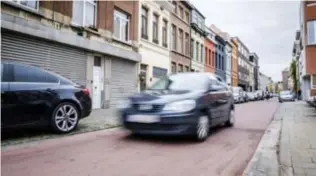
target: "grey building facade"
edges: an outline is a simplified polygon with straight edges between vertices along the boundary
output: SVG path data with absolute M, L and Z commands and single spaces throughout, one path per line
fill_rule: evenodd
M 226 42 L 221 36 L 217 35 L 216 34 L 215 38 L 217 45 L 216 43 L 215 58 L 215 74 L 222 78 L 222 79 L 226 81 L 226 63 L 225 58 L 226 60 L 225 46 Z
M 257 54 L 255 53 L 250 53 L 249 60 L 249 61 L 253 63 L 254 67 L 254 90 L 258 90 L 259 88 L 259 58 Z
M 238 86 L 242 87 L 245 91 L 248 90 L 249 90 L 249 70 L 249 66 L 250 62 L 248 58 L 249 58 L 249 50 L 245 44 L 237 37 L 232 38 L 238 43 Z

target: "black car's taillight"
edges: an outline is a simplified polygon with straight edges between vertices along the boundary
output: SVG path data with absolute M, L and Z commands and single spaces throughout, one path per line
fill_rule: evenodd
M 90 92 L 89 89 L 85 88 L 86 89 L 82 89 L 83 93 L 88 96 L 90 96 Z

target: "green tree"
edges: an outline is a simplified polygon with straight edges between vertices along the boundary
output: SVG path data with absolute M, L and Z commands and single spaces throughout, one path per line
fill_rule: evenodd
M 297 83 L 298 82 L 297 79 L 296 75 L 297 73 L 296 64 L 296 60 L 292 60 L 290 67 L 290 75 L 292 79 L 293 83 L 293 87 L 294 91 L 297 91 L 298 90 Z

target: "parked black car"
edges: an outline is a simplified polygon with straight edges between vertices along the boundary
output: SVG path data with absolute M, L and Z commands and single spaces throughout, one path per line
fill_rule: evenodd
M 172 135 L 193 135 L 200 141 L 207 139 L 209 132 L 209 128 L 225 123 L 228 126 L 233 126 L 235 121 L 234 101 L 232 93 L 228 86 L 219 81 L 216 76 L 210 73 L 180 73 L 164 77 L 153 85 L 150 89 L 130 97 L 128 99 L 121 107 L 120 113 L 121 111 L 122 122 L 125 128 L 129 130 L 134 134 Z
M 1 62 L 1 128 L 27 127 L 50 126 L 55 132 L 62 133 L 66 133 L 75 129 L 80 119 L 88 116 L 91 112 L 91 100 L 89 90 L 57 74 L 32 66 L 15 63 L 5 63 Z

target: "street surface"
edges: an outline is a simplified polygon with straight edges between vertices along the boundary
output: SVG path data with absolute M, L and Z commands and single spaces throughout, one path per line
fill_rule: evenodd
M 101 131 L 71 136 L 18 146 L 12 146 L 2 151 L 2 176 L 62 176 L 66 175 L 87 176 L 141 176 L 166 175 L 179 176 L 214 176 L 218 175 L 227 176 L 241 175 L 257 146 L 261 137 L 266 129 L 279 105 L 277 101 L 275 100 L 251 102 L 236 105 L 236 118 L 237 122 L 233 128 L 227 128 L 223 127 L 212 130 L 210 136 L 206 142 L 202 143 L 196 143 L 190 139 L 180 138 L 173 138 L 131 137 L 124 130 Z

